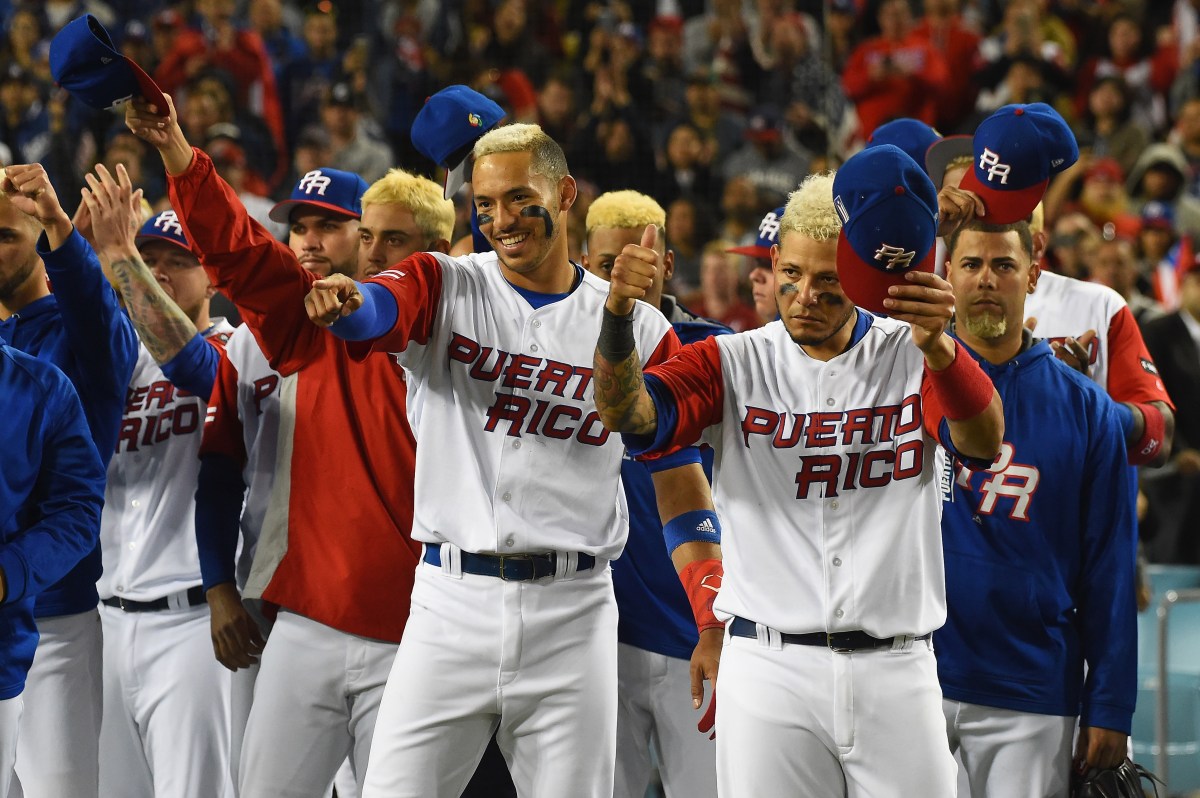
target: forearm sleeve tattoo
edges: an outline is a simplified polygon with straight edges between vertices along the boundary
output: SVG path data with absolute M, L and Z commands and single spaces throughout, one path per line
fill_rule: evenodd
M 593 378 L 596 406 L 606 427 L 612 430 L 628 433 L 647 434 L 655 430 L 657 423 L 655 407 L 645 387 L 640 359 L 636 351 L 636 344 L 633 333 L 632 312 L 624 316 L 613 314 L 605 308 L 595 357 Z
M 162 364 L 169 361 L 196 335 L 197 329 L 189 317 L 163 290 L 146 264 L 136 256 L 114 260 L 111 266 L 130 317 L 141 340 L 157 363 Z

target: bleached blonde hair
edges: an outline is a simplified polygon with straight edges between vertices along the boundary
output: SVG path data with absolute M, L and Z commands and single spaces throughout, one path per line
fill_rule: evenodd
M 604 193 L 595 199 L 589 208 L 585 223 L 585 235 L 589 237 L 596 228 L 636 229 L 641 230 L 650 224 L 656 225 L 661 233 L 665 231 L 666 213 L 659 203 L 649 196 L 633 190 L 621 190 Z M 658 240 L 662 244 L 662 235 Z
M 374 205 L 402 205 L 412 212 L 417 227 L 430 244 L 439 240 L 452 241 L 455 219 L 454 202 L 444 198 L 442 186 L 426 178 L 415 175 L 398 168 L 393 168 L 369 187 L 362 197 L 361 204 L 364 209 Z
M 809 175 L 789 197 L 780 225 L 779 238 L 790 232 L 795 232 L 817 241 L 825 241 L 836 237 L 841 229 L 841 220 L 836 211 L 833 195 L 834 172 L 830 171 Z
M 528 152 L 532 155 L 530 170 L 532 174 L 545 177 L 555 184 L 569 173 L 565 156 L 558 143 L 535 124 L 511 124 L 494 129 L 483 135 L 475 144 L 473 154 L 476 161 L 488 155 L 513 152 Z

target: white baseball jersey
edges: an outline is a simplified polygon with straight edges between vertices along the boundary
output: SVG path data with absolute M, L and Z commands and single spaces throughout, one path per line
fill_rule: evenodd
M 100 598 L 120 597 L 140 601 L 156 599 L 202 583 L 194 532 L 195 492 L 199 467 L 197 453 L 207 413 L 205 400 L 173 386 L 143 345 L 130 384 L 116 452 L 108 468 L 105 501 L 101 524 L 101 540 L 104 571 L 97 585 Z M 227 337 L 234 328 L 223 319 L 217 319 L 206 334 L 210 342 Z
M 1035 292 L 1025 298 L 1025 317 L 1038 320 L 1032 332 L 1036 337 L 1060 342 L 1067 337 L 1078 337 L 1094 329 L 1097 335 L 1089 347 L 1089 376 L 1118 401 L 1141 402 L 1162 401 L 1171 403 L 1126 302 L 1117 292 L 1106 286 L 1044 271 L 1040 274 Z
M 671 429 L 661 408 L 655 449 L 687 445 L 701 439 L 714 447 L 714 502 L 723 526 L 724 581 L 715 606 L 720 617 L 740 616 L 785 633 L 862 630 L 876 637 L 926 634 L 945 622 L 945 586 L 939 522 L 944 455 L 933 432 L 949 446 L 949 436 L 935 397 L 924 387 L 924 356 L 912 343 L 910 325 L 860 311 L 853 345 L 827 362 L 812 359 L 790 337 L 781 320 L 742 334 L 712 338 L 686 347 L 667 364 L 647 370 L 647 383 L 674 408 L 675 424 Z
M 581 282 L 569 296 L 536 309 L 503 278 L 494 252 L 453 258 L 436 253 L 420 253 L 369 280 L 388 289 L 397 299 L 400 316 L 390 332 L 370 344 L 374 350 L 395 352 L 408 377 L 408 417 L 417 440 L 413 538 L 428 543 L 450 542 L 469 552 L 523 553 L 559 550 L 583 552 L 610 560 L 620 555 L 627 533 L 627 512 L 618 477 L 624 448 L 620 437 L 605 430 L 593 404 L 592 363 L 609 284 L 577 267 Z M 633 319 L 637 349 L 645 363 L 660 362 L 678 347 L 678 339 L 660 311 L 640 302 Z M 365 344 L 348 344 L 357 358 L 368 351 Z
M 280 374 L 272 369 L 249 327 L 240 325 L 226 343 L 224 361 L 221 365 L 210 403 L 211 419 L 205 430 L 200 454 L 220 452 L 243 464 L 242 476 L 247 488 L 241 518 L 241 536 L 236 571 L 236 583 L 239 590 L 244 590 L 249 576 L 255 547 L 262 529 L 274 481 L 280 422 Z

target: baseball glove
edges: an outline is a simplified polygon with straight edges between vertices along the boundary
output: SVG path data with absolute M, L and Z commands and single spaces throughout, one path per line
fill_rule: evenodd
M 1124 762 L 1114 768 L 1104 769 L 1091 769 L 1086 775 L 1073 777 L 1070 794 L 1072 798 L 1146 798 L 1147 793 L 1143 790 L 1141 783 L 1143 778 L 1150 780 L 1155 798 L 1159 795 L 1156 783 L 1161 783 L 1155 776 L 1140 765 L 1134 763 L 1127 758 Z

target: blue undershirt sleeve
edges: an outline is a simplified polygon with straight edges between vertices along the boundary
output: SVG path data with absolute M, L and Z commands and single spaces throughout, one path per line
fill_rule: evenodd
M 210 397 L 221 355 L 216 347 L 207 343 L 203 336 L 198 333 L 170 360 L 161 366 L 164 375 L 177 387 L 200 397 L 207 403 Z
M 399 308 L 395 296 L 383 286 L 373 283 L 358 283 L 359 289 L 363 297 L 363 305 L 351 315 L 339 319 L 328 329 L 342 339 L 353 341 L 364 341 L 380 338 L 392 330 L 399 318 Z
M 238 537 L 241 532 L 242 512 L 242 500 L 246 492 L 246 485 L 242 480 L 242 471 L 232 457 L 222 454 L 206 454 L 200 456 L 200 475 L 196 487 L 196 546 L 200 554 L 200 573 L 206 591 L 214 586 L 235 580 Z
M 622 434 L 622 438 L 631 455 L 639 455 L 666 449 L 674 436 L 678 420 L 674 397 L 658 378 L 648 374 L 644 376 L 645 386 L 655 406 L 658 424 L 655 433 L 646 435 L 630 434 Z

